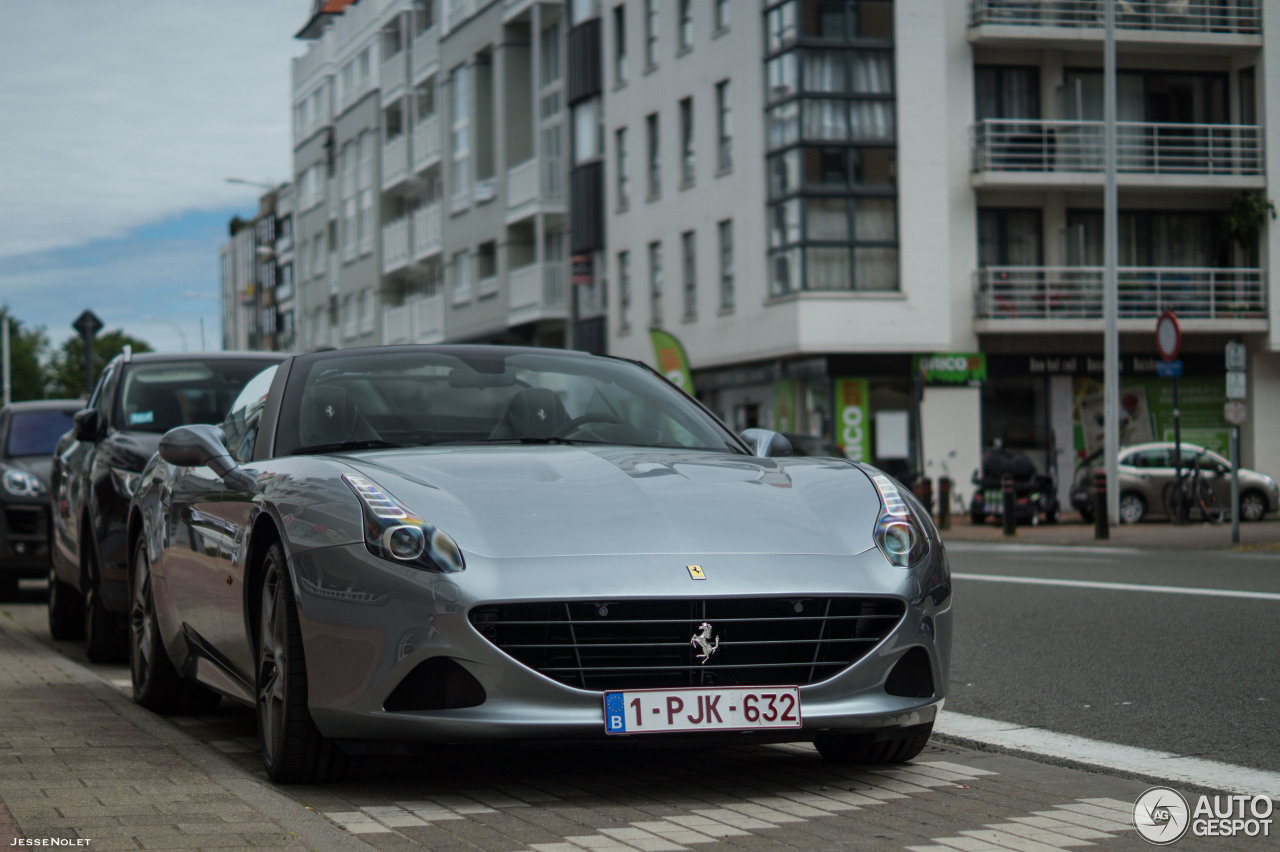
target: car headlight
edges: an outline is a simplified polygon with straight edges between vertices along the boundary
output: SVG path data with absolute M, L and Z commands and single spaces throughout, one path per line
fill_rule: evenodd
M 135 495 L 141 479 L 140 473 L 112 466 L 110 470 L 113 482 L 118 493 L 130 498 Z
M 875 542 L 890 564 L 907 569 L 924 559 L 929 554 L 929 534 L 925 524 L 892 480 L 886 475 L 879 473 L 870 473 L 871 478 L 881 498 L 881 509 L 875 528 Z
M 392 562 L 422 569 L 448 573 L 460 572 L 466 567 L 459 547 L 450 536 L 410 511 L 380 488 L 376 483 L 364 476 L 343 474 L 342 479 L 355 493 L 361 504 L 364 515 L 364 536 L 366 548 L 374 555 Z
M 5 491 L 14 496 L 23 497 L 33 497 L 42 496 L 47 493 L 47 488 L 41 480 L 32 474 L 22 470 L 11 469 L 5 471 L 3 478 L 3 484 Z

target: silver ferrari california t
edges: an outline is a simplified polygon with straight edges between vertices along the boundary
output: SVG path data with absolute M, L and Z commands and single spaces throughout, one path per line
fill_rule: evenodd
M 924 747 L 948 684 L 952 590 L 946 553 L 927 514 L 912 496 L 877 469 L 838 458 L 789 458 L 785 438 L 756 429 L 739 438 L 693 400 L 643 364 L 547 349 L 442 345 L 328 351 L 294 356 L 251 379 L 223 424 L 182 426 L 166 433 L 136 492 L 129 527 L 133 690 L 137 702 L 161 712 L 191 711 L 226 696 L 256 707 L 267 775 L 281 783 L 337 778 L 351 753 L 405 743 L 549 740 L 751 742 L 813 740 L 824 758 L 848 764 L 908 761 Z

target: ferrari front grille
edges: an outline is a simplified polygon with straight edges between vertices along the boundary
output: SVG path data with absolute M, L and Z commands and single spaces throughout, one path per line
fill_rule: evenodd
M 895 628 L 905 614 L 905 604 L 899 599 L 875 597 L 794 597 L 585 601 L 486 604 L 470 611 L 470 622 L 485 638 L 520 663 L 548 677 L 574 687 L 597 690 L 729 685 L 809 684 L 828 679 L 863 658 Z

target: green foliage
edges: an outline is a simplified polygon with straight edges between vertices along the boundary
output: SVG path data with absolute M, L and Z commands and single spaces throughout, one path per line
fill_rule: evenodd
M 12 317 L 7 306 L 0 306 L 0 317 L 8 317 L 10 321 L 10 359 L 11 400 L 19 401 L 45 398 L 45 378 L 41 363 L 48 347 L 48 339 L 43 326 L 28 330 L 21 321 Z
M 1246 249 L 1252 249 L 1256 247 L 1260 238 L 1260 228 L 1266 221 L 1277 217 L 1276 207 L 1272 201 L 1258 194 L 1242 191 L 1233 201 L 1230 207 L 1218 216 L 1217 224 L 1220 235 L 1224 240 L 1236 242 Z
M 75 335 L 65 340 L 59 350 L 51 357 L 48 369 L 48 384 L 50 397 L 78 397 L 85 394 L 84 345 L 81 336 Z M 105 365 L 128 345 L 137 353 L 152 351 L 152 347 L 144 341 L 127 335 L 122 330 L 118 329 L 97 335 L 93 343 L 94 376 L 96 380 Z

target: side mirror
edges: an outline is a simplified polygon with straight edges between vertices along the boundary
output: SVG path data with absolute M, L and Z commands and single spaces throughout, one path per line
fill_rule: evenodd
M 793 449 L 790 443 L 782 434 L 768 430 L 756 428 L 744 430 L 740 436 L 753 450 L 754 455 L 761 458 L 785 457 L 793 455 Z
M 192 467 L 207 466 L 229 486 L 239 490 L 252 490 L 257 480 L 240 468 L 230 456 L 225 441 L 225 436 L 220 427 L 206 424 L 195 424 L 173 428 L 164 434 L 159 444 L 158 453 L 164 461 L 177 466 Z
M 78 411 L 73 416 L 73 434 L 77 441 L 96 442 L 101 436 L 101 429 L 102 425 L 99 413 L 96 409 L 89 408 Z

